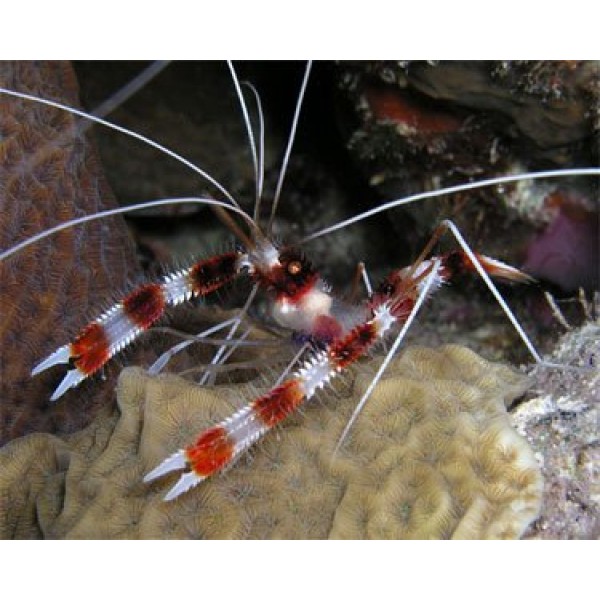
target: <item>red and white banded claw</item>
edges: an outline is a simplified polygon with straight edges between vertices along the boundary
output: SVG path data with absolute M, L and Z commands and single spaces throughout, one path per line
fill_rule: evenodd
M 55 365 L 62 364 L 68 364 L 71 359 L 71 352 L 70 345 L 64 345 L 59 348 L 49 356 L 34 367 L 31 372 L 31 376 L 33 377 Z M 76 386 L 88 376 L 86 374 L 77 369 L 70 369 L 67 373 L 50 398 L 51 401 L 55 401 L 65 393 L 69 389 Z

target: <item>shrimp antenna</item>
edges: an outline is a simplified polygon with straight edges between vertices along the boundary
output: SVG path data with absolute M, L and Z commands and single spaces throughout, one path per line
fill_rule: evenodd
M 59 109 L 112 129 L 136 139 L 158 150 L 183 164 L 200 175 L 223 193 L 233 206 L 241 210 L 239 205 L 227 189 L 205 171 L 172 150 L 147 137 L 99 117 L 57 102 L 0 87 L 0 93 L 10 96 L 39 103 Z
M 309 235 L 302 239 L 298 244 L 302 244 L 313 240 L 371 217 L 377 214 L 399 206 L 405 205 L 425 199 L 439 197 L 454 193 L 520 181 L 573 176 L 600 176 L 600 167 L 587 167 L 524 173 L 513 175 L 507 175 L 453 186 L 436 190 L 414 194 L 403 198 L 390 201 Z
M 299 120 L 300 112 L 304 97 L 312 65 L 312 61 L 308 61 L 306 67 L 296 106 L 287 146 L 282 164 L 276 189 L 274 196 L 271 213 L 267 228 L 267 235 L 271 234 L 272 227 L 279 200 L 282 187 L 288 164 L 289 158 L 295 137 L 297 126 Z
M 246 103 L 243 95 L 238 77 L 234 67 L 232 61 L 228 60 L 227 63 L 231 73 L 232 78 L 243 115 L 244 122 L 246 127 L 247 135 L 250 146 L 255 176 L 256 192 L 256 201 L 260 197 L 259 192 L 259 170 L 255 138 Z
M 258 166 L 256 199 L 254 213 L 254 219 L 256 223 L 258 223 L 264 183 L 264 117 L 260 95 L 254 86 L 249 81 L 243 81 L 242 84 L 249 88 L 253 93 L 255 100 L 257 109 L 259 124 Z
M 62 230 L 87 222 L 112 216 L 149 208 L 163 206 L 185 204 L 201 204 L 219 208 L 234 212 L 240 215 L 248 222 L 251 227 L 256 227 L 253 219 L 240 208 L 221 201 L 209 198 L 175 198 L 173 199 L 164 199 L 145 202 L 107 210 L 69 220 L 37 234 L 0 253 L 0 261 L 1 261 L 31 245 Z

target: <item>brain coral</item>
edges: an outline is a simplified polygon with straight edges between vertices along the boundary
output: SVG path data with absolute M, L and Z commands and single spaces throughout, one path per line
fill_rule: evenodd
M 171 503 L 161 501 L 173 478 L 144 485 L 142 475 L 176 449 L 190 441 L 201 428 L 229 414 L 251 390 L 245 385 L 201 389 L 175 376 L 150 377 L 138 369 L 124 369 L 118 385 L 118 411 L 100 416 L 85 430 L 62 438 L 37 433 L 10 443 L 0 453 L 0 535 L 5 538 L 516 538 L 539 513 L 543 481 L 529 445 L 510 427 L 505 404 L 523 392 L 528 382 L 509 368 L 488 362 L 466 349 L 449 345 L 439 350 L 408 348 L 393 364 L 372 397 L 336 459 L 331 458 L 335 444 L 357 399 L 367 387 L 371 375 L 364 366 L 329 394 L 311 404 L 260 443 L 227 472 L 204 483 Z

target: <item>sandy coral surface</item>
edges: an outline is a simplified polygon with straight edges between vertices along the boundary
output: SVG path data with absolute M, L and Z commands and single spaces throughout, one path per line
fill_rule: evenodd
M 190 442 L 202 428 L 230 414 L 248 392 L 246 385 L 202 389 L 174 376 L 151 378 L 139 369 L 125 369 L 118 386 L 118 411 L 100 416 L 84 431 L 60 438 L 46 434 L 34 434 L 8 444 L 0 453 L 1 536 L 7 538 L 518 538 L 540 510 L 542 478 L 531 448 L 510 424 L 505 404 L 522 394 L 529 382 L 510 368 L 488 362 L 463 347 L 449 346 L 436 350 L 410 347 L 396 360 L 368 404 L 335 460 L 332 452 L 354 404 L 368 385 L 372 369 L 363 367 L 334 392 L 316 400 L 270 435 L 226 473 L 210 479 L 171 503 L 161 501 L 175 476 L 146 486 L 141 477 L 172 451 Z

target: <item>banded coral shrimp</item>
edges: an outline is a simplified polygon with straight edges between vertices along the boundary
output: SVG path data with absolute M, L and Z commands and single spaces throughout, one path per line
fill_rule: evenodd
M 180 491 L 181 491 L 181 490 L 180 489 Z

